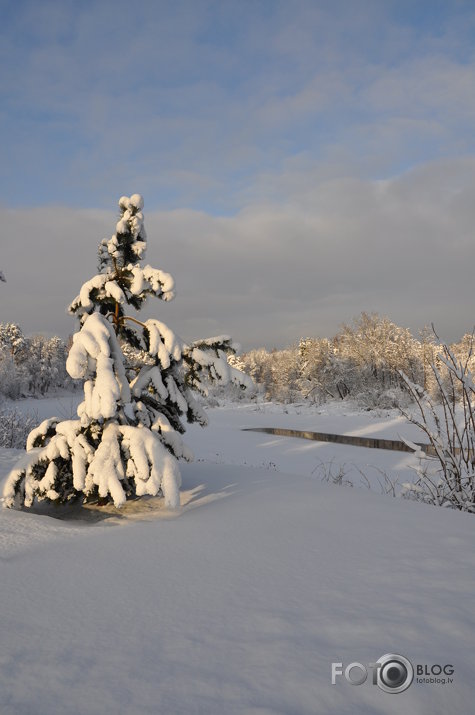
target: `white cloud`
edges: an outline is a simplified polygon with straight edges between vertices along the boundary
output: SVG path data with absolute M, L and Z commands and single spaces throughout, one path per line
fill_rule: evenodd
M 388 181 L 377 182 L 349 179 L 321 180 L 309 185 L 309 172 L 293 176 L 286 202 L 253 204 L 232 217 L 216 217 L 189 210 L 145 213 L 149 240 L 147 261 L 172 273 L 177 281 L 177 297 L 172 304 L 150 303 L 149 313 L 157 315 L 188 339 L 228 331 L 243 345 L 285 345 L 305 334 L 331 334 L 362 310 L 379 312 L 414 330 L 434 321 L 442 337 L 452 340 L 474 327 L 473 284 L 475 205 L 472 188 L 475 184 L 475 159 L 435 162 Z M 0 320 L 16 320 L 26 331 L 43 330 L 66 334 L 74 326 L 63 310 L 95 268 L 95 251 L 101 237 L 108 236 L 114 225 L 114 213 L 57 208 L 1 211 L 0 221 L 10 239 L 2 250 L 2 266 L 10 282 L 2 286 Z
M 0 115 L 5 141 L 3 200 L 11 206 L 60 202 L 112 208 L 107 212 L 60 208 L 0 210 L 4 236 L 1 261 L 10 283 L 0 286 L 0 320 L 16 320 L 30 333 L 36 329 L 68 333 L 73 324 L 63 311 L 84 280 L 94 272 L 96 244 L 115 226 L 113 203 L 120 194 L 141 191 L 146 197 L 147 216 L 150 262 L 171 271 L 177 279 L 178 297 L 170 306 L 157 304 L 156 310 L 187 337 L 230 331 L 241 343 L 282 345 L 304 334 L 330 334 L 362 310 L 376 310 L 416 329 L 433 320 L 448 339 L 472 328 L 471 283 L 474 167 L 475 61 L 469 29 L 475 13 L 464 4 L 424 19 L 395 1 L 259 3 L 177 1 L 171 4 L 102 2 L 90 8 L 50 0 L 46 4 L 28 3 L 3 19 L 0 56 L 8 70 L 0 81 L 5 101 Z M 201 207 L 201 212 L 171 207 Z

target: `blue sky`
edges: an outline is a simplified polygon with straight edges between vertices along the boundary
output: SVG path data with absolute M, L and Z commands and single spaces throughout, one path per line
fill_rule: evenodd
M 421 252 L 417 239 L 432 230 L 436 215 L 448 225 L 444 250 L 454 253 L 453 236 L 464 235 L 465 225 L 459 225 L 473 200 L 470 194 L 474 174 L 475 66 L 475 4 L 469 1 L 335 0 L 331 2 L 263 1 L 88 2 L 0 0 L 2 19 L 0 30 L 1 211 L 8 213 L 2 224 L 11 231 L 29 215 L 37 237 L 47 235 L 48 226 L 30 212 L 50 206 L 73 210 L 108 212 L 112 229 L 118 196 L 138 191 L 145 196 L 146 211 L 154 212 L 158 232 L 173 217 L 177 234 L 184 229 L 197 232 L 203 214 L 213 227 L 223 217 L 231 220 L 233 242 L 246 241 L 239 231 L 244 216 L 253 224 L 255 252 L 259 256 L 267 235 L 254 232 L 263 216 L 285 215 L 289 244 L 312 224 L 314 238 L 302 271 L 311 263 L 318 278 L 323 244 L 343 231 L 337 205 L 352 216 L 344 240 L 363 241 L 367 221 L 377 233 L 385 227 L 377 221 L 391 209 L 382 205 L 397 187 L 412 187 L 399 209 L 414 221 L 404 229 L 413 242 L 400 250 Z M 427 307 L 417 316 L 399 307 L 395 286 L 390 299 L 377 290 L 367 297 L 367 278 L 362 277 L 339 312 L 323 305 L 332 295 L 309 291 L 304 306 L 314 306 L 315 332 L 329 332 L 336 321 L 353 317 L 359 309 L 386 312 L 412 327 L 411 320 L 440 320 L 455 331 L 471 330 L 470 314 L 455 314 L 430 315 L 436 297 L 430 292 L 414 293 L 413 302 Z M 302 306 L 296 306 L 284 335 L 278 321 L 283 309 L 264 320 L 274 328 L 262 337 L 268 343 L 284 343 L 313 325 L 298 319 Z M 441 196 L 449 194 L 467 203 L 440 216 Z M 273 286 L 277 285 L 293 256 L 282 248 Z M 10 292 L 5 304 L 24 323 L 27 317 L 16 309 L 19 297 Z M 38 325 L 38 329 L 65 331 L 63 317 Z M 206 232 L 202 237 L 202 256 L 216 249 Z M 69 242 L 82 233 L 64 219 Z M 357 207 L 361 191 L 372 199 L 364 212 Z M 437 284 L 447 262 L 441 255 L 441 264 L 431 272 Z M 170 256 L 188 282 L 194 266 L 182 266 Z M 220 258 L 222 267 L 230 260 L 229 244 L 224 244 Z M 8 254 L 7 276 L 17 274 L 14 257 Z M 241 289 L 256 296 L 261 288 L 254 283 Z M 263 301 L 279 298 L 270 288 Z M 384 270 L 383 254 L 374 270 Z M 244 308 L 237 301 L 232 316 Z
M 235 1 L 231 2 L 70 2 L 66 1 L 24 2 L 3 2 L 0 44 L 2 56 L 2 199 L 6 205 L 29 206 L 48 203 L 107 208 L 124 189 L 140 184 L 152 208 L 194 207 L 216 213 L 234 212 L 244 206 L 246 193 L 264 173 L 278 173 L 293 157 L 334 170 L 369 177 L 387 177 L 427 160 L 473 152 L 473 97 L 465 97 L 462 106 L 450 106 L 464 89 L 449 86 L 472 63 L 475 37 L 475 6 L 471 3 L 378 1 L 322 2 Z

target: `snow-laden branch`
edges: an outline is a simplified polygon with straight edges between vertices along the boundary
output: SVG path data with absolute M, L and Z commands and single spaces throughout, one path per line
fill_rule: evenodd
M 116 507 L 122 506 L 131 493 L 137 496 L 162 494 L 167 508 L 176 509 L 179 505 L 179 487 L 181 483 L 177 462 L 155 433 L 147 429 L 109 423 L 105 426 L 96 448 L 92 446 L 82 432 L 83 427 L 79 420 L 63 421 L 46 420 L 36 430 L 22 465 L 11 472 L 7 480 L 4 491 L 5 507 L 12 507 L 18 502 L 30 507 L 34 500 L 72 500 L 82 493 L 87 497 L 97 491 L 100 498 L 111 497 Z M 52 427 L 57 427 L 54 435 L 49 437 Z M 44 442 L 42 447 L 32 445 Z
M 109 419 L 117 415 L 119 404 L 126 405 L 130 402 L 130 390 L 123 363 L 122 354 L 113 329 L 106 319 L 100 313 L 93 313 L 88 316 L 79 333 L 74 334 L 73 343 L 66 364 L 67 372 L 74 378 L 86 378 L 84 389 L 85 399 L 78 409 L 78 413 L 85 422 L 89 420 Z

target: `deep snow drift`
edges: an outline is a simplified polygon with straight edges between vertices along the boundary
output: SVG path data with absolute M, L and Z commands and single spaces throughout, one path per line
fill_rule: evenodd
M 197 461 L 183 467 L 183 511 L 177 516 L 155 508 L 141 512 L 141 522 L 113 517 L 93 522 L 54 519 L 49 516 L 0 510 L 0 572 L 1 586 L 0 714 L 5 715 L 62 715 L 230 713 L 298 715 L 335 713 L 345 715 L 470 713 L 473 709 L 475 556 L 473 546 L 474 516 L 382 496 L 369 490 L 325 485 L 314 470 L 318 463 L 374 464 L 406 478 L 410 455 L 293 440 L 239 431 L 242 426 L 282 426 L 396 438 L 417 435 L 395 415 L 345 414 L 344 408 L 325 408 L 319 414 L 284 414 L 269 406 L 211 410 L 209 429 L 192 428 L 186 435 Z M 373 662 L 385 653 L 400 653 L 416 664 L 453 664 L 453 684 L 413 684 L 403 694 L 387 694 L 369 682 L 353 687 L 341 677 L 331 685 L 331 663 Z M 1 453 L 2 477 L 20 453 L 4 449 Z

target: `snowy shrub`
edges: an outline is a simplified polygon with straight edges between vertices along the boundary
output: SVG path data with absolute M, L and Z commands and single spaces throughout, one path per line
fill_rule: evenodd
M 227 361 L 227 355 L 235 350 L 228 335 L 202 340 L 187 345 L 159 320 L 152 319 L 142 322 L 124 312 L 127 305 L 138 311 L 151 295 L 166 302 L 174 298 L 174 281 L 168 273 L 142 264 L 146 246 L 142 196 L 136 194 L 119 200 L 120 216 L 112 239 L 102 241 L 99 251 L 99 273 L 85 283 L 68 310 L 79 319 L 79 332 L 75 333 L 66 364 L 67 373 L 71 378 L 84 380 L 84 398 L 77 411 L 78 419 L 61 421 L 56 418 L 46 420 L 29 434 L 27 445 L 28 459 L 10 473 L 4 489 L 4 506 L 20 505 L 31 506 L 35 499 L 65 502 L 79 499 L 98 500 L 103 503 L 111 499 L 118 508 L 128 499 L 147 495 L 163 495 L 167 508 L 179 507 L 180 474 L 177 459 L 192 460 L 192 454 L 183 441 L 184 420 L 206 425 L 208 419 L 192 393 L 208 394 L 208 383 L 225 384 L 229 382 L 246 387 L 251 385 L 250 379 Z M 43 360 L 50 355 L 39 346 Z
M 196 398 L 200 404 L 210 408 L 220 406 L 232 402 L 252 401 L 256 398 L 257 392 L 256 386 L 253 384 L 244 389 L 242 385 L 231 381 L 225 384 L 219 382 L 209 383 L 206 394 L 198 393 Z M 230 366 L 244 373 L 245 367 L 241 358 L 233 354 L 227 356 L 227 361 Z
M 407 442 L 413 449 L 419 460 L 419 464 L 416 468 L 417 477 L 415 482 L 404 484 L 404 493 L 406 497 L 436 505 L 444 506 L 475 513 L 475 387 L 469 366 L 472 362 L 473 340 L 469 351 L 464 360 L 458 359 L 449 347 L 442 345 L 439 361 L 444 367 L 443 373 L 435 362 L 432 366 L 433 379 L 438 389 L 438 400 L 422 387 L 414 383 L 404 374 L 402 376 L 418 408 L 419 418 L 402 411 L 407 419 L 420 428 L 428 438 L 432 454 L 427 454 L 414 444 Z
M 412 400 L 409 391 L 396 387 L 385 390 L 376 387 L 374 388 L 369 388 L 365 391 L 355 395 L 355 401 L 361 407 L 368 410 L 379 409 L 384 410 L 406 408 L 411 404 Z
M 366 465 L 364 471 L 356 465 L 336 462 L 332 459 L 326 462 L 321 459 L 311 473 L 320 476 L 321 481 L 326 483 L 340 486 L 355 487 L 364 487 L 370 490 L 375 491 L 388 496 L 396 497 L 398 492 L 398 479 L 389 475 L 383 470 L 378 467 L 371 465 Z
M 407 408 L 412 402 L 409 391 L 400 387 L 394 387 L 382 392 L 378 399 L 377 408 L 384 409 L 394 409 Z
M 25 414 L 14 408 L 5 408 L 0 410 L 0 448 L 9 448 L 24 449 L 26 445 L 28 435 L 37 423 L 38 419 L 36 414 Z

